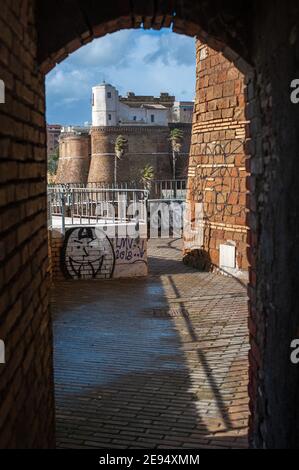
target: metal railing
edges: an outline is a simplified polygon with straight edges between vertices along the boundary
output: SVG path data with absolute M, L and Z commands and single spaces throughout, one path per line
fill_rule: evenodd
M 50 189 L 59 189 L 64 190 L 68 188 L 71 189 L 141 189 L 140 185 L 139 185 L 135 182 L 123 182 L 115 184 L 111 183 L 109 184 L 102 182 L 104 183 L 98 182 L 100 183 L 90 183 L 86 184 L 82 183 L 78 183 L 56 184 L 52 184 L 48 185 L 49 190 Z
M 156 180 L 151 183 L 151 187 L 149 197 L 149 199 L 154 200 L 179 200 L 183 201 L 186 200 L 187 192 L 187 180 L 184 179 L 180 180 Z
M 79 225 L 90 225 L 102 222 L 106 224 L 126 223 L 138 220 L 140 222 L 146 223 L 147 217 L 147 211 L 148 191 L 143 189 L 106 189 L 74 188 L 67 186 L 52 186 L 48 188 L 48 200 L 49 214 L 48 218 L 52 227 L 61 226 L 63 234 L 65 231 L 66 226 Z
M 137 181 L 123 182 L 115 184 L 97 183 L 88 183 L 87 185 L 80 183 L 75 183 L 64 185 L 60 184 L 56 185 L 49 185 L 49 189 L 52 190 L 64 191 L 76 189 L 93 190 L 135 190 L 148 191 L 149 199 L 154 200 L 159 200 L 163 199 L 172 200 L 179 200 L 183 201 L 186 199 L 187 191 L 187 179 L 181 179 L 179 180 L 156 180 L 150 181 L 145 185 Z

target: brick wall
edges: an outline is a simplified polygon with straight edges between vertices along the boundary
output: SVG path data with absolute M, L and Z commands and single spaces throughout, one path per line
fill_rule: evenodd
M 259 4 L 252 45 L 255 67 L 255 73 L 249 81 L 246 96 L 246 116 L 250 121 L 251 140 L 246 147 L 250 156 L 250 176 L 247 184 L 250 191 L 248 222 L 251 228 L 249 257 L 250 265 L 250 277 L 249 296 L 250 318 L 249 322 L 251 346 L 250 359 L 250 396 L 251 400 L 250 441 L 252 446 L 258 448 L 299 448 L 299 367 L 290 362 L 291 340 L 299 337 L 299 278 L 298 274 L 299 254 L 298 234 L 299 220 L 299 200 L 298 196 L 299 176 L 297 169 L 299 142 L 299 105 L 293 104 L 290 98 L 292 80 L 299 77 L 298 59 L 299 55 L 299 35 L 298 31 L 299 11 L 297 2 L 290 1 L 281 4 L 270 2 Z
M 61 268 L 61 251 L 63 246 L 64 238 L 60 230 L 51 229 L 53 230 L 49 230 L 49 241 L 50 239 L 49 248 L 50 265 L 51 281 L 54 282 L 64 280 L 64 277 Z
M 222 54 L 217 52 L 198 41 L 197 46 L 197 81 L 196 98 L 189 169 L 189 190 L 188 199 L 193 205 L 197 202 L 203 204 L 204 217 L 203 222 L 203 250 L 186 250 L 185 261 L 201 268 L 219 267 L 220 245 L 234 245 L 236 249 L 236 269 L 247 270 L 248 266 L 247 255 L 246 196 L 246 175 L 245 137 L 246 125 L 244 92 L 245 86 L 243 74 L 229 61 Z
M 0 77 L 4 80 L 6 89 L 6 103 L 0 105 L 0 312 L 0 338 L 6 342 L 6 365 L 0 365 L 0 447 L 54 447 L 54 417 L 52 359 L 52 334 L 48 303 L 49 284 L 48 279 L 48 260 L 46 194 L 46 151 L 44 79 L 38 71 L 36 56 L 36 35 L 34 11 L 35 2 L 28 0 L 2 0 L 0 12 Z

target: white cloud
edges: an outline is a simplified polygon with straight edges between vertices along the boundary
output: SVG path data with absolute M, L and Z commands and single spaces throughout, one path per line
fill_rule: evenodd
M 146 63 L 155 63 L 160 60 L 165 66 L 171 65 L 182 66 L 184 65 L 193 67 L 195 63 L 195 41 L 183 35 L 167 34 L 156 38 L 156 42 L 155 46 L 154 51 L 146 55 L 144 59 Z
M 90 99 L 92 86 L 104 80 L 116 86 L 122 95 L 129 91 L 133 91 L 137 94 L 150 94 L 159 95 L 161 91 L 172 93 L 179 99 L 193 99 L 195 87 L 195 41 L 191 38 L 175 34 L 169 30 L 160 32 L 137 30 L 125 30 L 98 39 L 74 53 L 61 64 L 56 67 L 47 77 L 47 95 L 48 121 L 67 123 L 80 123 L 90 118 Z
M 107 35 L 102 38 L 98 39 L 76 51 L 69 59 L 70 64 L 95 68 L 98 67 L 114 67 L 118 66 L 125 67 L 128 59 L 132 51 L 137 45 L 138 39 L 134 30 L 124 30 L 117 33 Z

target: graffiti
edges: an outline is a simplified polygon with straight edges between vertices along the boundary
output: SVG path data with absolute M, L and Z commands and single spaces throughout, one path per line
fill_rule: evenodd
M 95 235 L 95 229 L 90 227 L 82 228 L 69 229 L 66 235 L 61 257 L 61 267 L 66 278 L 73 279 L 109 279 L 113 277 L 115 262 L 115 257 L 113 245 L 106 235 L 98 239 Z
M 245 204 L 239 204 L 239 195 L 245 192 L 245 166 L 246 158 L 244 150 L 244 141 L 239 139 L 235 139 L 225 142 L 219 143 L 212 143 L 203 145 L 200 153 L 202 164 L 196 165 L 195 172 L 192 176 L 191 181 L 190 192 L 193 200 L 204 204 L 204 217 L 208 220 L 212 217 L 216 216 L 218 221 L 223 220 L 226 216 L 241 217 L 245 217 Z
M 121 239 L 117 239 L 115 245 L 115 251 L 116 263 L 119 259 L 122 262 L 127 263 L 145 262 L 146 248 L 145 244 L 145 240 L 141 240 L 137 241 L 133 239 L 129 238 L 125 238 Z M 117 263 L 120 264 L 122 263 Z
M 61 253 L 61 269 L 64 275 L 68 279 L 80 280 L 95 279 L 109 279 L 122 277 L 143 276 L 147 274 L 147 239 L 117 238 L 109 238 L 104 231 L 98 227 L 81 227 L 77 228 L 73 228 L 67 231 Z

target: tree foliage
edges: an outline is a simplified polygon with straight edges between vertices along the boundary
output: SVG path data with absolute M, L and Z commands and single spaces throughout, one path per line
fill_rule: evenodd
M 116 140 L 115 145 L 115 154 L 118 159 L 120 159 L 124 156 L 128 141 L 124 136 L 120 135 L 119 135 Z
M 171 143 L 173 152 L 179 153 L 181 150 L 184 137 L 184 133 L 181 129 L 175 128 L 171 130 L 169 139 Z
M 55 152 L 55 153 L 48 156 L 48 173 L 52 176 L 56 175 L 58 166 L 59 156 L 59 148 L 58 146 Z

